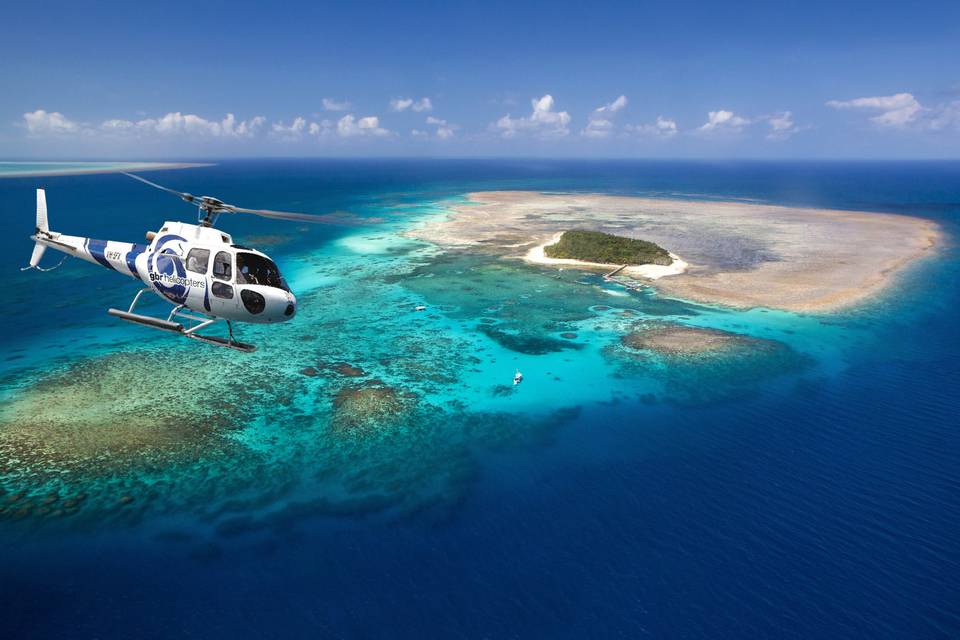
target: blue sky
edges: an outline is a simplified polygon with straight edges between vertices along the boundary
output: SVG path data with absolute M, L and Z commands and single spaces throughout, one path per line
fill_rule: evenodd
M 7 3 L 0 26 L 0 158 L 177 158 L 251 156 L 451 156 L 881 158 L 960 157 L 960 1 L 883 2 L 873 1 L 690 2 L 498 2 L 245 3 Z

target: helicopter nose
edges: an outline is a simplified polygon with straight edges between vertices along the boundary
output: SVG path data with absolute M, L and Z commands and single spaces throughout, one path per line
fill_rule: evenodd
M 284 311 L 284 316 L 285 320 L 292 319 L 296 312 L 296 299 L 292 294 L 288 294 L 288 301 L 286 307 Z
M 246 321 L 256 323 L 273 323 L 284 322 L 292 319 L 296 312 L 296 299 L 292 294 L 279 288 L 255 285 L 249 285 L 240 290 L 243 304 L 247 312 Z
M 296 315 L 296 300 L 292 293 L 278 289 L 271 290 L 271 302 L 269 306 L 269 322 L 285 322 L 290 320 Z

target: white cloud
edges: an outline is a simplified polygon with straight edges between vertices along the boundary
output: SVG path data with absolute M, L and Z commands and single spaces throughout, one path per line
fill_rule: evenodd
M 807 128 L 796 125 L 793 119 L 793 115 L 791 111 L 786 111 L 769 115 L 764 117 L 771 129 L 766 136 L 767 140 L 778 141 L 786 140 L 797 133 Z
M 870 118 L 871 122 L 883 127 L 904 128 L 916 122 L 927 110 L 923 108 L 913 95 L 909 93 L 900 93 L 888 96 L 864 97 L 846 101 L 830 100 L 825 105 L 835 109 L 862 109 L 881 112 L 879 114 Z
M 382 137 L 391 135 L 390 131 L 384 128 L 380 127 L 379 118 L 375 116 L 369 116 L 356 119 L 351 113 L 342 117 L 337 123 L 337 134 L 342 137 L 372 136 L 377 137 Z
M 663 138 L 670 138 L 674 136 L 678 133 L 678 128 L 677 123 L 673 120 L 662 116 L 658 116 L 655 123 L 651 124 L 629 125 L 625 126 L 626 132 L 643 136 Z
M 941 131 L 949 128 L 960 129 L 960 100 L 955 100 L 930 106 L 924 106 L 910 93 L 905 92 L 886 96 L 865 97 L 845 101 L 833 100 L 827 101 L 826 106 L 836 109 L 851 110 L 860 110 L 878 113 L 868 119 L 881 128 L 904 130 L 925 131 Z
M 698 128 L 698 131 L 707 133 L 712 132 L 739 132 L 746 126 L 750 124 L 750 120 L 727 110 L 718 110 L 708 112 L 708 121 L 703 125 Z
M 548 94 L 540 98 L 531 100 L 532 110 L 530 116 L 514 118 L 508 114 L 504 116 L 491 125 L 492 129 L 499 131 L 504 138 L 511 138 L 522 132 L 536 133 L 545 138 L 567 136 L 569 132 L 570 114 L 565 111 L 554 111 L 554 98 Z
M 351 109 L 351 103 L 347 101 L 340 101 L 330 98 L 322 98 L 322 104 L 325 111 L 345 111 Z
M 26 113 L 23 114 L 24 124 L 29 135 L 36 136 L 74 134 L 80 132 L 82 128 L 81 125 L 68 119 L 61 112 L 48 112 L 42 109 Z
M 174 135 L 190 135 L 229 138 L 247 138 L 255 136 L 266 121 L 264 117 L 260 116 L 238 122 L 233 113 L 228 113 L 221 121 L 212 121 L 193 114 L 183 114 L 179 112 L 170 112 L 159 118 L 147 118 L 136 121 L 120 119 L 112 119 L 102 122 L 99 128 L 102 132 L 119 135 L 130 134 L 142 136 L 147 135 L 169 136 Z
M 427 124 L 436 126 L 436 136 L 441 139 L 447 139 L 451 138 L 455 135 L 455 131 L 460 128 L 458 125 L 450 123 L 448 121 L 431 116 L 429 116 L 425 119 Z
M 419 101 L 415 103 L 411 107 L 413 111 L 418 112 L 427 112 L 432 111 L 433 107 L 431 100 L 426 96 Z
M 308 126 L 306 120 L 302 117 L 297 117 L 288 125 L 279 122 L 274 123 L 271 128 L 273 135 L 285 141 L 296 141 L 302 137 Z
M 614 126 L 613 119 L 614 115 L 625 107 L 627 103 L 627 99 L 624 95 L 620 95 L 617 99 L 594 110 L 589 117 L 588 126 L 582 130 L 581 135 L 592 138 L 603 138 L 607 137 L 612 133 Z
M 401 112 L 410 109 L 415 112 L 427 112 L 432 111 L 433 107 L 432 103 L 429 97 L 424 97 L 419 100 L 411 98 L 395 98 L 390 101 L 390 107 L 392 111 Z
M 591 118 L 586 128 L 580 133 L 586 137 L 595 138 L 604 138 L 609 136 L 613 129 L 614 124 L 611 120 L 595 118 Z
M 226 118 L 221 123 L 223 135 L 227 135 L 243 137 L 253 137 L 267 120 L 262 116 L 256 116 L 249 120 L 242 121 L 237 125 L 234 114 L 228 113 Z
M 604 113 L 615 113 L 623 109 L 627 104 L 627 98 L 623 95 L 621 95 L 612 102 L 596 109 L 595 112 L 599 114 Z

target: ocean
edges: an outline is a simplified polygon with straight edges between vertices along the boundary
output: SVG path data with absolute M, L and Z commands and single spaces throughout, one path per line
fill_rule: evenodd
M 194 221 L 191 207 L 119 174 L 0 179 L 0 263 L 6 303 L 0 372 L 0 638 L 591 638 L 595 637 L 774 638 L 947 638 L 960 636 L 960 327 L 960 263 L 955 239 L 960 231 L 960 162 L 696 162 L 439 160 L 229 160 L 210 166 L 142 174 L 175 190 L 214 195 L 242 207 L 355 214 L 351 225 L 312 225 L 223 215 L 218 226 L 274 257 L 300 301 L 296 319 L 283 325 L 238 327 L 238 337 L 259 346 L 253 355 L 222 350 L 115 320 L 105 310 L 129 304 L 140 283 L 72 259 L 53 272 L 19 271 L 30 259 L 35 187 L 45 187 L 52 230 L 137 243 L 167 220 Z M 854 310 L 820 315 L 761 309 L 738 311 L 666 298 L 651 290 L 627 291 L 588 274 L 439 251 L 404 234 L 412 225 L 428 223 L 470 192 L 493 189 L 594 192 L 706 201 L 741 200 L 922 216 L 940 222 L 946 238 L 936 255 L 908 268 L 884 293 Z M 765 346 L 722 358 L 669 361 L 633 357 L 618 345 L 624 332 L 645 319 L 744 333 Z M 517 368 L 526 378 L 516 389 L 510 383 Z M 163 301 L 143 308 L 164 313 Z

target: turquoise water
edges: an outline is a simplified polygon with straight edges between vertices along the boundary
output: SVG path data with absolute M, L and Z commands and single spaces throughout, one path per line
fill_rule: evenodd
M 242 206 L 355 213 L 367 223 L 349 227 L 281 225 L 260 220 L 222 219 L 237 240 L 263 249 L 277 260 L 301 303 L 295 322 L 242 329 L 241 338 L 260 346 L 254 355 L 227 352 L 114 321 L 104 308 L 128 303 L 136 284 L 72 260 L 53 273 L 16 272 L 29 256 L 34 186 L 47 186 L 52 229 L 133 242 L 166 219 L 191 220 L 191 208 L 115 174 L 10 180 L 0 185 L 2 216 L 14 231 L 3 242 L 9 313 L 0 373 L 0 536 L 18 552 L 0 563 L 8 631 L 35 636 L 120 636 L 135 623 L 140 636 L 190 635 L 360 635 L 573 636 L 620 634 L 759 637 L 950 635 L 957 630 L 957 447 L 953 403 L 960 374 L 960 338 L 951 315 L 957 304 L 955 245 L 906 273 L 888 293 L 851 312 L 822 316 L 769 310 L 733 311 L 664 298 L 652 290 L 628 291 L 592 275 L 443 252 L 403 235 L 412 225 L 427 224 L 472 190 L 499 188 L 597 191 L 698 199 L 738 199 L 908 213 L 937 219 L 953 235 L 959 201 L 957 164 L 853 165 L 750 165 L 459 161 L 239 162 L 148 176 L 176 189 L 216 195 Z M 719 329 L 742 335 L 747 346 L 710 358 L 667 358 L 630 349 L 620 339 L 649 321 Z M 510 384 L 516 368 L 526 376 L 519 388 Z

